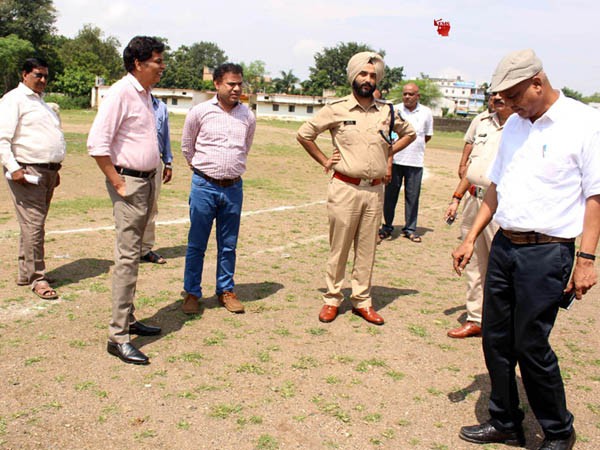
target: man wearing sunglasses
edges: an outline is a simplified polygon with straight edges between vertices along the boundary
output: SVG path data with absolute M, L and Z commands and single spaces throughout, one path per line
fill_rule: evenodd
M 48 82 L 49 73 L 47 63 L 40 58 L 29 58 L 24 63 L 22 69 L 22 81 L 16 88 L 5 94 L 0 103 L 0 157 L 8 183 L 9 191 L 15 207 L 20 230 L 17 285 L 29 286 L 38 297 L 48 300 L 58 298 L 58 294 L 50 285 L 45 272 L 44 247 L 45 223 L 54 190 L 60 183 L 59 169 L 65 156 L 66 146 L 58 115 L 44 102 L 42 96 Z

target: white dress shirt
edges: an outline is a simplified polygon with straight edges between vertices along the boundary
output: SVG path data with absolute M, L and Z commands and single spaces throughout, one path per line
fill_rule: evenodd
M 582 233 L 585 202 L 588 197 L 600 194 L 600 112 L 561 94 L 557 101 L 534 123 L 515 114 L 506 121 L 497 156 L 489 177 L 497 186 L 498 207 L 494 219 L 502 228 L 515 231 L 533 231 L 557 237 L 574 238 Z
M 58 116 L 43 100 L 39 95 L 20 82 L 17 87 L 4 95 L 0 101 L 0 159 L 3 166 L 11 173 L 21 168 L 19 162 L 32 164 L 37 163 L 61 163 L 65 157 L 66 145 Z

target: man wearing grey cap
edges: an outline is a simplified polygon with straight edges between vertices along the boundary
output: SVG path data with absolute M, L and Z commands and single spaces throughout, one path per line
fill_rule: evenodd
M 497 157 L 488 176 L 492 182 L 470 232 L 453 254 L 454 267 L 459 276 L 471 257 L 474 241 L 493 216 L 500 229 L 493 240 L 487 273 L 483 317 L 483 349 L 491 381 L 489 409 L 491 419 L 486 423 L 461 428 L 459 436 L 464 440 L 476 443 L 503 443 L 511 445 L 524 445 L 525 440 L 521 424 L 524 416 L 520 408 L 514 369 L 518 363 L 530 406 L 546 436 L 539 450 L 569 450 L 576 440 L 572 414 L 567 410 L 564 388 L 557 358 L 548 341 L 559 309 L 573 293 L 578 301 L 597 281 L 594 261 L 600 230 L 600 113 L 553 89 L 542 67 L 542 63 L 531 49 L 510 53 L 500 62 L 492 78 L 491 90 L 498 93 L 515 113 L 506 122 Z M 581 234 L 581 240 L 574 265 L 575 238 Z
M 391 155 L 404 148 L 415 139 L 415 132 L 409 123 L 402 120 L 397 113 L 392 118 L 389 106 L 372 95 L 384 74 L 384 62 L 381 56 L 372 52 L 360 52 L 351 57 L 347 66 L 348 80 L 354 90 L 352 94 L 328 104 L 299 128 L 297 139 L 313 159 L 323 166 L 326 172 L 333 170 L 333 175 L 329 183 L 327 207 L 329 222 L 330 251 L 326 277 L 327 291 L 323 297 L 324 304 L 319 315 L 319 321 L 327 323 L 336 319 L 339 307 L 343 301 L 342 287 L 350 248 L 354 245 L 354 263 L 352 271 L 352 295 L 353 313 L 376 325 L 383 325 L 384 319 L 373 309 L 370 291 L 378 228 L 383 206 L 383 179 L 391 173 Z M 326 130 L 330 132 L 334 149 L 329 159 L 316 143 L 317 136 Z M 391 145 L 390 134 L 393 129 L 400 138 Z

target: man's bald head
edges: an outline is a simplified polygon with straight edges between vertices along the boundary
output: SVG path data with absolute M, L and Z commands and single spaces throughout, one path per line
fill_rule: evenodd
M 413 111 L 416 107 L 420 99 L 419 88 L 415 83 L 410 82 L 403 86 L 402 95 L 402 100 L 404 105 L 409 111 Z

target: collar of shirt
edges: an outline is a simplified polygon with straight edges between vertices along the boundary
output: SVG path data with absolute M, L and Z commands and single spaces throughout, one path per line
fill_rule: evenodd
M 208 100 L 211 104 L 217 105 L 217 106 L 225 111 L 220 104 L 218 99 L 218 95 L 215 95 L 212 99 Z M 229 112 L 229 113 L 231 112 L 241 104 L 239 101 L 238 101 Z
M 373 98 L 371 103 L 366 109 L 362 107 L 356 98 L 353 94 L 350 94 L 348 100 L 349 101 L 348 108 L 349 112 L 355 108 L 360 108 L 366 111 L 370 110 L 374 105 L 377 110 L 380 110 L 384 103 L 379 104 L 381 103 L 376 102 L 374 98 Z
M 416 107 L 412 111 L 405 107 L 406 106 L 402 103 L 396 106 L 402 109 L 402 112 L 404 112 L 407 114 L 413 114 L 418 112 L 419 110 L 420 112 L 421 107 L 420 103 L 417 103 Z
M 130 73 L 128 73 L 125 78 L 133 85 L 138 92 L 145 92 L 148 94 L 149 92 L 144 89 L 144 88 L 137 79 L 137 78 Z
M 18 88 L 23 91 L 25 95 L 38 97 L 36 98 L 41 99 L 41 96 L 27 86 L 22 82 L 19 82 Z

